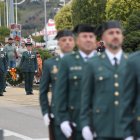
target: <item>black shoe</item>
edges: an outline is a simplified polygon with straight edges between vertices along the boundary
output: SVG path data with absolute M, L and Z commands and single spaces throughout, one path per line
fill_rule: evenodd
M 6 92 L 5 88 L 3 91 L 4 92 Z
M 30 93 L 26 93 L 26 95 L 30 95 Z
M 32 93 L 30 93 L 30 95 L 35 95 Z
M 0 96 L 4 96 L 3 93 L 0 93 Z

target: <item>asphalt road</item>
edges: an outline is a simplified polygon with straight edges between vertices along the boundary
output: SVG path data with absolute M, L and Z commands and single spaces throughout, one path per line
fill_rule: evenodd
M 0 130 L 1 128 L 4 132 L 4 140 L 49 140 L 48 137 L 48 130 L 46 126 L 44 124 L 39 105 L 38 96 L 38 90 L 34 91 L 35 94 L 33 95 L 28 95 L 28 96 L 24 94 L 24 89 L 22 88 L 17 88 L 9 87 L 11 88 L 7 88 L 7 92 L 6 92 L 4 97 L 0 97 Z

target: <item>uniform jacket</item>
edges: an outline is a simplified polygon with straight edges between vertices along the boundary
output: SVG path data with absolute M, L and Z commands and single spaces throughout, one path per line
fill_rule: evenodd
M 108 57 L 105 52 L 102 54 L 89 61 L 86 65 L 84 71 L 83 75 L 84 73 L 82 84 L 82 90 L 81 111 L 81 120 L 80 118 L 82 128 L 89 125 L 96 134 L 99 137 L 123 138 L 123 133 L 122 124 L 120 123 L 121 117 L 120 118 L 121 106 L 121 102 L 120 100 L 123 93 L 124 78 L 126 63 L 127 56 L 123 54 L 121 60 L 120 64 L 116 67 L 111 64 Z M 90 114 L 92 111 L 92 118 L 90 118 Z
M 25 52 L 24 51 L 21 59 L 20 66 L 20 67 L 23 73 L 24 72 L 34 72 L 38 69 L 37 62 L 36 53 L 35 52 L 31 52 L 31 54 L 28 53 L 28 51 Z

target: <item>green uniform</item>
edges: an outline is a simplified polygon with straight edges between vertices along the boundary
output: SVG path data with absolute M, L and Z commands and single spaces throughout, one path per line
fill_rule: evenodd
M 8 58 L 6 52 L 0 50 L 0 94 L 3 95 L 3 91 L 5 88 L 5 73 L 7 72 L 8 64 Z
M 29 53 L 28 51 L 27 51 L 23 53 L 20 64 L 20 67 L 24 75 L 25 85 L 25 90 L 27 94 L 31 94 L 32 93 L 33 83 L 33 82 L 35 71 L 37 71 L 37 62 L 36 53 L 34 52 Z
M 122 117 L 123 121 L 122 123 L 124 124 L 125 136 L 126 137 L 134 135 L 135 132 L 136 136 L 136 137 L 140 138 L 140 67 L 139 63 L 140 59 L 140 51 L 135 53 L 131 56 L 130 57 L 127 62 L 126 69 L 125 81 L 124 86 L 125 87 L 124 92 L 125 93 L 122 97 L 123 109 L 123 115 Z
M 58 74 L 58 78 L 56 86 L 56 89 L 55 89 L 57 93 L 55 97 L 56 97 L 57 100 L 56 105 L 56 109 L 59 119 L 59 124 L 60 124 L 65 121 L 69 121 L 76 124 L 75 132 L 75 136 L 74 140 L 82 140 L 81 130 L 80 123 L 80 119 L 81 95 L 81 87 L 84 85 L 81 85 L 81 82 L 83 74 L 83 68 L 85 64 L 85 62 L 83 58 L 81 56 L 79 52 L 74 52 L 66 56 L 61 60 L 59 73 Z
M 122 125 L 120 122 L 121 119 L 120 116 L 121 105 L 120 100 L 123 93 L 123 87 L 124 81 L 123 83 L 124 78 L 126 62 L 127 57 L 123 54 L 121 58 L 120 64 L 117 67 L 112 65 L 106 53 L 104 53 L 100 55 L 91 60 L 86 64 L 83 75 L 82 95 L 81 106 L 81 124 L 83 129 L 86 126 L 90 126 L 92 131 L 96 133 L 98 138 L 97 140 L 109 140 L 122 139 L 123 137 L 123 132 Z M 91 113 L 92 111 L 92 119 L 91 119 L 89 114 Z
M 54 92 L 55 87 L 57 78 L 58 68 L 59 70 L 59 64 L 61 59 L 58 55 L 57 57 L 54 57 L 49 59 L 45 61 L 43 67 L 43 71 L 40 84 L 40 103 L 43 116 L 44 115 L 50 113 L 54 114 L 55 120 L 54 118 L 55 137 L 56 140 L 58 139 L 58 140 L 62 139 L 60 140 L 66 140 L 65 136 L 62 133 L 60 129 L 60 126 L 58 125 L 56 120 L 57 116 L 56 112 L 55 111 L 55 102 L 56 102 L 54 98 L 55 97 Z M 50 87 L 51 87 L 52 98 L 50 107 L 52 108 L 50 109 L 49 110 L 49 106 L 48 95 Z M 49 111 L 51 110 L 51 112 Z

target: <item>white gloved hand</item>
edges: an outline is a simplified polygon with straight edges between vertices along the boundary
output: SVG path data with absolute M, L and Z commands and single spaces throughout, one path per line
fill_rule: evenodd
M 44 118 L 45 125 L 48 126 L 49 126 L 50 122 L 50 118 L 49 118 L 48 114 L 45 114 L 43 118 Z
M 94 140 L 93 135 L 93 133 L 91 131 L 89 126 L 85 126 L 82 130 L 82 135 L 84 139 L 85 140 Z
M 35 70 L 35 74 L 36 73 L 39 71 Z
M 61 123 L 60 126 L 61 130 L 66 137 L 67 138 L 71 137 L 72 133 L 72 130 L 70 126 L 69 121 L 65 121 Z
M 130 137 L 125 138 L 125 140 L 134 140 L 134 137 L 132 136 L 128 136 Z

